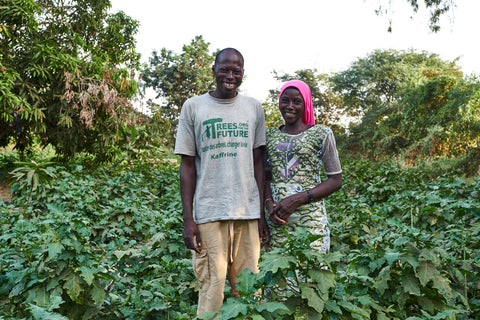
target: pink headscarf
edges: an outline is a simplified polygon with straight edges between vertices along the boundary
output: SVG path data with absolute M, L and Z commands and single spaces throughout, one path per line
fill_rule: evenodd
M 311 91 L 308 85 L 304 82 L 300 80 L 290 80 L 283 85 L 280 92 L 279 101 L 283 93 L 287 88 L 292 87 L 298 89 L 302 96 L 304 101 L 304 112 L 302 118 L 303 122 L 308 125 L 314 125 L 315 123 L 314 113 L 312 99 L 311 95 Z

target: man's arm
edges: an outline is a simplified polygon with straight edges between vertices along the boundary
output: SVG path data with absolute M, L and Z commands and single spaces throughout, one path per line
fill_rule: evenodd
M 190 156 L 182 155 L 182 158 L 180 168 L 180 188 L 182 201 L 183 211 L 184 228 L 183 235 L 184 241 L 188 249 L 195 250 L 196 252 L 200 252 L 201 242 L 200 234 L 197 226 L 193 218 L 193 202 L 196 185 L 196 177 L 195 156 Z
M 264 147 L 260 147 L 253 150 L 254 170 L 254 174 L 257 185 L 259 191 L 260 199 L 260 209 L 259 230 L 259 234 L 262 245 L 267 244 L 270 240 L 270 234 L 268 225 L 265 217 L 264 210 L 264 195 L 265 177 L 263 161 L 264 161 Z

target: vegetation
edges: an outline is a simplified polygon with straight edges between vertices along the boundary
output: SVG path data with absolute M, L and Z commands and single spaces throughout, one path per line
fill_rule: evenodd
M 452 12 L 456 6 L 455 1 L 453 0 L 424 0 L 423 4 L 425 8 L 430 10 L 429 27 L 432 32 L 438 32 L 440 29 L 440 18 L 449 12 Z M 388 5 L 384 5 L 386 1 L 381 1 L 376 11 L 377 15 L 385 15 L 389 17 L 390 23 L 388 30 L 388 32 L 392 32 L 393 9 L 391 9 L 392 1 L 388 0 Z M 406 0 L 412 8 L 415 14 L 419 9 L 422 4 L 422 1 L 416 0 Z
M 346 70 L 333 75 L 330 80 L 334 83 L 333 91 L 339 94 L 343 101 L 342 109 L 349 115 L 357 117 L 357 123 L 351 127 L 351 138 L 349 142 L 349 148 L 375 158 L 402 154 L 412 163 L 418 158 L 465 154 L 470 147 L 477 147 L 479 143 L 480 107 L 478 98 L 480 83 L 477 77 L 465 77 L 454 62 L 441 61 L 437 55 L 424 52 L 385 50 L 378 50 L 356 61 Z
M 46 169 L 57 177 L 43 192 L 29 193 L 30 187 L 20 180 L 12 184 L 13 204 L 2 203 L 0 218 L 2 231 L 0 250 L 1 261 L 0 316 L 10 319 L 25 317 L 59 319 L 123 318 L 144 319 L 149 315 L 156 315 L 160 318 L 176 317 L 187 318 L 196 312 L 190 301 L 194 301 L 195 287 L 187 251 L 182 249 L 180 203 L 176 165 L 159 161 L 155 163 L 139 163 L 134 166 L 123 165 L 118 167 L 103 166 L 90 173 L 79 164 L 72 163 L 68 167 L 50 166 Z
M 80 152 L 87 152 L 102 160 L 111 159 L 110 146 L 122 139 L 122 128 L 130 128 L 142 122 L 143 118 L 136 115 L 130 101 L 137 90 L 134 70 L 139 69 L 139 56 L 135 51 L 135 36 L 139 23 L 121 12 L 109 15 L 110 1 L 106 0 L 97 1 L 87 0 L 70 1 L 54 0 L 37 1 L 31 0 L 1 1 L 0 13 L 0 146 L 6 146 L 14 142 L 18 151 L 31 150 L 35 137 L 39 137 L 43 147 L 49 144 L 55 148 L 59 156 L 70 158 Z
M 0 319 L 195 319 L 198 287 L 191 265 L 191 254 L 183 244 L 177 156 L 170 154 L 179 113 L 185 98 L 208 91 L 212 84 L 211 67 L 214 57 L 201 35 L 184 47 L 180 55 L 166 49 L 153 53 L 148 66 L 144 66 L 142 86 L 156 90 L 160 103 L 150 101 L 151 117 L 134 111 L 131 102 L 137 91 L 138 56 L 134 37 L 139 23 L 122 13 L 107 14 L 111 1 L 12 0 L 0 4 L 0 146 L 9 148 L 0 150 L 0 186 L 10 186 L 12 201 L 0 201 Z M 430 52 L 377 50 L 351 64 L 345 71 L 322 75 L 312 69 L 299 70 L 292 74 L 274 74 L 279 83 L 296 77 L 311 85 L 317 121 L 334 128 L 342 160 L 344 187 L 327 200 L 332 242 L 331 252 L 322 256 L 308 247 L 317 238 L 299 229 L 297 237 L 289 237 L 281 249 L 263 252 L 258 275 L 245 270 L 239 278 L 240 299 L 228 296 L 218 315 L 218 319 L 408 319 L 480 319 L 480 81 L 475 75 L 465 76 L 454 61 L 444 61 Z M 269 99 L 263 102 L 268 127 L 282 123 L 277 109 L 278 91 L 271 90 Z M 454 0 L 424 1 L 432 10 L 431 23 L 454 6 Z M 274 288 L 292 282 L 286 297 L 276 296 Z M 211 319 L 216 312 L 200 315 L 198 319 Z M 347 127 L 343 121 L 347 116 L 355 120 Z M 408 1 L 415 10 L 422 1 Z
M 170 50 L 163 48 L 159 54 L 155 51 L 153 52 L 148 65 L 143 72 L 143 80 L 145 87 L 154 89 L 157 94 L 156 99 L 160 98 L 165 102 L 160 104 L 149 100 L 149 105 L 155 122 L 161 125 L 164 129 L 163 136 L 165 145 L 173 145 L 179 117 L 182 105 L 189 98 L 193 96 L 202 94 L 213 88 L 213 75 L 211 69 L 214 61 L 215 55 L 208 52 L 209 48 L 209 43 L 205 42 L 202 36 L 198 36 L 188 45 L 183 45 L 183 54 L 176 54 Z
M 326 255 L 320 255 L 307 246 L 316 238 L 302 232 L 285 243 L 284 252 L 276 250 L 262 254 L 261 273 L 256 275 L 245 273 L 240 276 L 242 297 L 238 299 L 228 298 L 222 309 L 222 319 L 409 319 L 474 319 L 480 317 L 480 249 L 478 240 L 480 235 L 480 180 L 462 180 L 455 171 L 440 175 L 431 167 L 402 169 L 395 163 L 342 159 L 345 186 L 327 201 L 332 230 L 332 251 Z M 91 172 L 75 162 L 65 166 L 48 165 L 44 168 L 56 177 L 49 184 L 39 180 L 45 187 L 33 193 L 25 178 L 12 183 L 12 203 L 0 202 L 0 316 L 6 319 L 194 319 L 196 310 L 197 288 L 191 265 L 191 253 L 184 249 L 177 163 L 150 160 L 102 166 Z M 300 292 L 283 300 L 271 295 L 251 294 L 284 283 L 285 278 L 296 274 Z M 209 319 L 207 313 L 199 318 Z M 161 156 L 150 154 L 149 159 Z

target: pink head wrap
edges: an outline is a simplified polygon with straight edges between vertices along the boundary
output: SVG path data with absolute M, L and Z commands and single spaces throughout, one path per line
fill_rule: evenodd
M 279 101 L 283 93 L 287 88 L 292 87 L 298 89 L 302 96 L 304 101 L 304 112 L 302 118 L 303 122 L 308 125 L 314 125 L 315 123 L 314 113 L 312 99 L 311 95 L 311 91 L 308 85 L 304 82 L 300 80 L 290 80 L 283 85 L 280 92 Z

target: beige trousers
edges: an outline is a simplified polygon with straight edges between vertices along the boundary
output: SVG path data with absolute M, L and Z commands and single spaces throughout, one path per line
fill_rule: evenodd
M 260 244 L 258 226 L 258 220 L 229 220 L 225 221 L 218 221 L 198 225 L 201 239 L 201 253 L 194 252 L 193 261 L 193 269 L 196 277 L 199 283 L 199 296 L 197 313 L 219 310 L 223 303 L 225 283 L 227 277 L 232 289 L 232 296 L 238 297 L 238 291 L 235 286 L 237 282 L 236 277 L 246 268 L 250 269 L 253 273 L 258 273 L 258 262 L 260 255 Z

